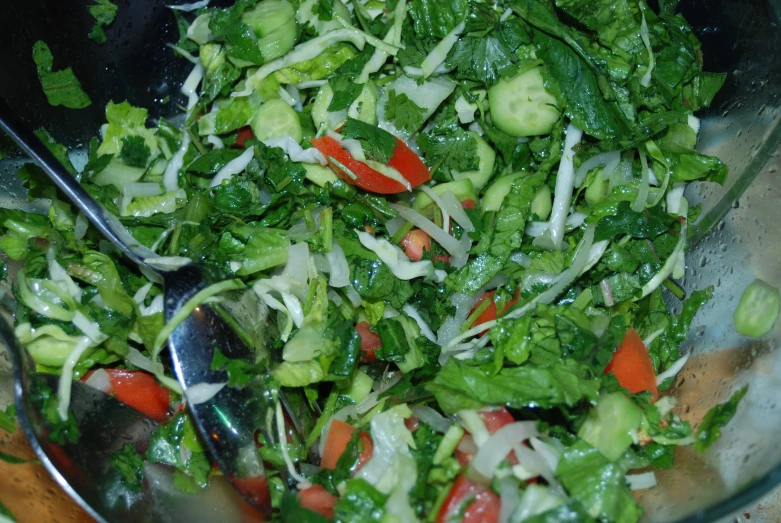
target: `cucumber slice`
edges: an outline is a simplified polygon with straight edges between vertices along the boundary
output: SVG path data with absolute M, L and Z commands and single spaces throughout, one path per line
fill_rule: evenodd
M 310 181 L 320 187 L 324 187 L 329 183 L 335 183 L 338 179 L 331 169 L 320 165 L 312 164 L 302 164 L 306 172 L 305 177 Z
M 527 176 L 529 174 L 523 170 L 519 172 L 503 176 L 493 182 L 491 186 L 486 191 L 482 200 L 482 208 L 483 212 L 494 211 L 498 211 L 504 199 L 511 189 L 512 183 L 517 179 L 523 176 Z
M 477 202 L 477 198 L 474 186 L 471 180 L 467 178 L 462 180 L 444 183 L 433 186 L 432 189 L 437 195 L 441 195 L 448 191 L 452 192 L 456 198 L 460 201 L 472 200 Z M 424 212 L 429 209 L 433 202 L 429 195 L 422 191 L 416 191 L 414 200 L 412 206 L 415 210 L 430 217 L 431 213 Z
M 358 368 L 348 388 L 341 393 L 343 394 L 351 399 L 357 404 L 362 402 L 371 392 L 374 384 L 374 380 L 364 372 Z
M 612 461 L 619 459 L 634 441 L 632 433 L 638 429 L 642 420 L 642 411 L 628 398 L 621 391 L 608 394 L 602 394 L 596 406 L 591 409 L 584 423 L 578 432 L 578 436 L 593 446 L 608 459 Z
M 479 135 L 473 131 L 469 131 L 469 134 L 473 136 L 477 143 L 477 154 L 479 161 L 477 170 L 464 172 L 452 171 L 451 174 L 456 181 L 470 178 L 476 190 L 482 188 L 491 178 L 495 164 L 496 154 L 492 147 Z
M 262 37 L 257 41 L 260 48 L 263 59 L 268 62 L 283 56 L 294 47 L 298 36 L 295 21 L 291 20 L 289 24 L 284 25 L 273 31 L 267 35 Z
M 378 97 L 378 91 L 374 82 L 369 81 L 364 86 L 360 94 L 347 111 L 329 112 L 328 108 L 334 96 L 333 90 L 329 83 L 322 85 L 319 90 L 312 105 L 312 118 L 317 129 L 324 127 L 329 130 L 334 130 L 342 126 L 348 116 L 373 125 L 377 124 L 377 114 L 376 110 Z
M 378 120 L 376 111 L 377 101 L 379 96 L 377 87 L 371 79 L 364 86 L 359 96 L 351 105 L 348 110 L 348 116 L 355 119 L 362 121 L 371 125 L 376 125 Z
M 531 210 L 532 214 L 536 214 L 540 220 L 546 220 L 550 214 L 552 209 L 552 205 L 551 192 L 550 188 L 547 184 L 543 184 L 537 191 L 531 203 Z
M 540 68 L 536 67 L 510 79 L 502 79 L 489 89 L 488 94 L 490 112 L 493 123 L 499 130 L 516 137 L 534 136 L 548 134 L 560 117 L 560 112 L 556 106 L 556 98 L 545 90 Z
M 242 22 L 250 26 L 253 30 L 258 38 L 266 36 L 278 29 L 293 22 L 293 27 L 295 30 L 295 10 L 291 3 L 284 0 L 263 0 L 253 8 L 246 11 L 242 14 Z
M 268 101 L 262 105 L 255 114 L 250 125 L 254 135 L 258 140 L 262 141 L 271 138 L 290 136 L 297 142 L 300 143 L 303 135 L 302 128 L 298 116 L 291 106 L 281 99 L 277 99 Z
M 733 317 L 736 331 L 741 335 L 758 338 L 762 337 L 771 331 L 777 322 L 781 308 L 781 297 L 778 289 L 761 280 L 756 279 L 746 288 L 741 297 Z

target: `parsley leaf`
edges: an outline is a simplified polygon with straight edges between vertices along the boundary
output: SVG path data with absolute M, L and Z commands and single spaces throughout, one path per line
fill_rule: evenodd
M 123 484 L 133 491 L 138 492 L 143 491 L 143 477 L 142 477 L 144 462 L 143 456 L 137 452 L 131 444 L 124 444 L 121 449 L 113 454 L 109 459 L 109 464 L 119 472 Z
M 388 100 L 386 106 L 386 118 L 394 121 L 397 128 L 403 129 L 409 133 L 413 133 L 419 129 L 425 120 L 425 111 L 404 93 L 397 95 L 395 90 L 390 90 Z
M 106 37 L 104 28 L 113 22 L 117 12 L 117 6 L 109 0 L 94 0 L 96 3 L 87 7 L 90 14 L 95 18 L 96 22 L 91 31 L 88 37 L 101 44 L 106 43 Z
M 441 168 L 448 172 L 454 170 L 463 172 L 478 169 L 477 143 L 474 137 L 460 127 L 455 119 L 435 126 L 429 132 L 418 135 L 418 146 L 433 170 Z
M 365 65 L 369 60 L 373 54 L 374 50 L 371 46 L 367 46 L 363 51 L 346 62 L 341 65 L 336 71 L 333 77 L 329 79 L 329 83 L 334 92 L 333 97 L 327 109 L 330 112 L 345 110 L 360 96 L 364 86 L 363 84 L 357 84 L 353 81 L 355 77 L 361 73 Z
M 696 435 L 695 449 L 701 453 L 705 452 L 721 435 L 721 428 L 727 424 L 735 414 L 738 404 L 747 392 L 748 386 L 746 385 L 734 393 L 727 402 L 715 406 L 708 411 L 698 429 Z
M 513 74 L 516 70 L 515 64 L 521 59 L 514 52 L 522 43 L 528 43 L 529 37 L 521 22 L 511 19 L 497 24 L 497 28 L 484 35 L 468 35 L 461 38 L 454 47 L 446 62 L 447 67 L 457 69 L 456 78 L 476 81 L 490 86 L 503 77 Z
M 345 138 L 359 140 L 368 159 L 374 160 L 386 165 L 393 156 L 397 143 L 396 138 L 388 132 L 376 126 L 371 125 L 356 119 L 348 117 L 346 122 L 341 131 L 341 135 Z
M 59 71 L 53 71 L 53 56 L 47 44 L 39 39 L 33 46 L 33 59 L 37 67 L 38 75 L 44 92 L 49 103 L 53 106 L 62 105 L 69 108 L 76 109 L 85 108 L 91 104 L 90 98 L 83 90 L 80 83 L 70 67 Z
M 128 165 L 134 167 L 145 168 L 151 152 L 150 149 L 145 143 L 144 137 L 136 135 L 131 135 L 122 138 L 122 149 L 118 157 Z
M 319 20 L 324 21 L 331 21 L 333 17 L 334 0 L 318 0 L 318 1 L 315 7 L 315 12 L 317 15 Z
M 242 21 L 242 15 L 245 9 L 255 3 L 251 0 L 239 0 L 229 9 L 217 9 L 213 11 L 209 24 L 209 28 L 216 41 L 228 42 L 227 51 L 228 56 L 260 65 L 265 62 L 259 46 L 257 37 L 252 27 Z

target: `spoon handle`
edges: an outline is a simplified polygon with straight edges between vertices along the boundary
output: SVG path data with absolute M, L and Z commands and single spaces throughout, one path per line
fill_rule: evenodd
M 154 252 L 137 242 L 128 232 L 117 218 L 91 197 L 81 185 L 65 168 L 62 164 L 41 140 L 22 121 L 8 106 L 4 100 L 0 97 L 0 129 L 6 132 L 27 155 L 37 164 L 56 185 L 84 214 L 103 236 L 114 244 L 135 263 L 155 271 L 143 260 L 157 256 Z

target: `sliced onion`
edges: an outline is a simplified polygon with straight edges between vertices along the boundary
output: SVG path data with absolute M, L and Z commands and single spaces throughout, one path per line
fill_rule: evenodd
M 657 385 L 661 385 L 664 381 L 670 378 L 674 377 L 680 372 L 687 362 L 691 354 L 691 351 L 687 351 L 684 355 L 673 363 L 668 369 L 661 373 L 656 377 L 656 381 Z
M 341 297 L 338 293 L 331 289 L 329 289 L 327 293 L 329 300 L 333 302 L 337 307 L 342 305 L 343 301 Z
M 110 381 L 109 376 L 105 369 L 101 368 L 95 370 L 85 382 L 85 384 L 90 386 L 105 393 L 109 394 L 112 390 L 112 386 Z
M 471 464 L 476 471 L 486 478 L 492 478 L 496 468 L 507 456 L 513 450 L 513 447 L 530 438 L 539 436 L 535 421 L 523 421 L 508 424 L 498 430 L 487 439 L 480 447 Z
M 609 178 L 620 162 L 621 156 L 619 151 L 611 151 L 598 154 L 585 161 L 580 165 L 575 172 L 575 187 L 580 187 L 586 179 L 588 172 L 597 167 L 604 167 L 602 178 Z
M 453 317 L 446 317 L 437 333 L 437 343 L 441 346 L 446 345 L 460 334 L 462 326 L 466 320 L 472 307 L 476 304 L 477 297 L 455 292 L 450 298 L 450 303 L 456 310 Z
M 175 191 L 179 189 L 178 180 L 178 175 L 183 166 L 184 156 L 189 148 L 190 142 L 190 136 L 185 131 L 180 147 L 168 163 L 164 172 L 163 179 L 163 185 L 166 191 Z
M 591 257 L 595 227 L 591 225 L 586 228 L 582 240 L 571 266 L 564 270 L 559 276 L 558 280 L 551 287 L 528 302 L 521 307 L 515 309 L 506 314 L 505 318 L 519 318 L 538 303 L 549 304 L 562 292 L 578 278 L 591 259 Z M 472 335 L 482 332 L 478 331 Z M 489 324 L 484 324 L 486 328 Z
M 425 79 L 433 74 L 438 67 L 444 63 L 447 56 L 458 40 L 465 27 L 465 22 L 461 22 L 443 38 L 425 58 L 421 64 L 420 68 Z
M 80 211 L 76 218 L 75 225 L 74 234 L 74 238 L 77 240 L 83 239 L 85 235 L 89 225 L 89 223 L 85 215 Z
M 426 194 L 427 194 L 440 210 L 442 214 L 442 228 L 445 232 L 450 230 L 450 214 L 446 208 L 440 196 L 429 187 L 425 185 L 421 185 L 419 188 Z
M 73 378 L 73 369 L 83 354 L 91 345 L 90 339 L 85 336 L 81 336 L 63 365 L 60 377 L 58 383 L 58 406 L 57 413 L 62 421 L 68 421 L 68 412 L 71 396 L 71 390 Z
M 649 169 L 646 156 L 641 149 L 639 152 L 639 156 L 641 164 L 641 175 L 640 186 L 635 200 L 631 207 L 634 212 L 639 212 L 645 209 L 646 203 L 648 201 L 649 191 Z
M 176 270 L 193 262 L 190 258 L 178 256 L 170 256 L 168 257 L 152 257 L 144 259 L 144 262 L 151 267 L 164 271 L 169 271 Z
M 209 383 L 201 382 L 187 388 L 185 391 L 185 395 L 188 401 L 191 405 L 195 405 L 204 403 L 210 400 L 221 390 L 227 385 L 227 382 L 221 383 Z
M 487 429 L 484 422 L 476 410 L 464 409 L 458 412 L 459 423 L 463 427 L 471 434 L 479 449 L 489 438 L 490 434 Z
M 570 122 L 567 129 L 564 148 L 559 166 L 554 194 L 554 198 L 550 220 L 550 230 L 552 243 L 555 249 L 561 250 L 565 233 L 565 227 L 566 219 L 569 214 L 571 205 L 575 180 L 575 174 L 573 164 L 575 153 L 573 149 L 580 142 L 583 131 Z
M 394 236 L 408 221 L 398 215 L 385 223 L 385 226 L 390 236 Z
M 436 337 L 434 334 L 415 308 L 408 304 L 405 304 L 402 309 L 405 313 L 413 319 L 418 325 L 422 334 L 428 339 L 433 342 L 436 342 Z
M 189 12 L 197 10 L 205 7 L 209 5 L 210 0 L 201 0 L 196 2 L 187 4 L 175 5 L 171 5 L 165 6 L 170 9 L 175 10 L 179 10 L 185 12 Z
M 222 149 L 225 147 L 223 142 L 218 136 L 214 135 L 208 135 L 206 138 L 206 142 L 213 146 L 216 149 Z
M 393 203 L 388 204 L 408 221 L 425 232 L 453 256 L 463 254 L 464 250 L 463 244 L 422 215 L 409 207 Z
M 74 314 L 72 321 L 73 324 L 96 345 L 103 341 L 108 337 L 100 331 L 99 325 L 84 315 L 81 311 L 77 310 Z
M 326 165 L 326 159 L 318 150 L 313 147 L 304 150 L 291 136 L 280 137 L 270 138 L 263 141 L 264 144 L 269 147 L 277 147 L 282 149 L 287 154 L 291 161 L 298 163 L 304 163 Z
M 153 362 L 151 359 L 144 356 L 137 349 L 130 347 L 125 357 L 126 362 L 138 368 L 154 374 L 162 374 L 163 370 L 163 365 L 159 362 Z
M 254 148 L 250 147 L 244 151 L 241 155 L 233 159 L 220 169 L 210 182 L 209 188 L 215 187 L 223 183 L 223 181 L 230 180 L 235 175 L 243 172 L 254 157 Z
M 475 228 L 464 209 L 461 203 L 451 191 L 445 191 L 440 197 L 442 203 L 444 208 L 458 225 L 462 227 L 467 232 L 473 232 Z
M 333 240 L 331 251 L 325 254 L 330 267 L 329 282 L 329 286 L 340 288 L 350 285 L 350 278 L 349 267 L 343 250 L 337 242 Z
M 357 291 L 352 285 L 345 286 L 345 293 L 348 299 L 353 307 L 357 307 L 361 305 L 363 300 L 359 293 Z
M 499 523 L 509 523 L 512 517 L 515 513 L 521 499 L 521 495 L 518 486 L 509 478 L 504 478 L 499 482 L 500 506 Z
M 531 265 L 532 259 L 531 257 L 521 251 L 519 251 L 514 253 L 510 256 L 509 260 L 520 265 L 525 268 L 527 268 Z
M 423 422 L 429 425 L 438 432 L 443 434 L 454 424 L 453 420 L 446 418 L 432 408 L 427 406 L 419 406 L 412 409 L 414 415 L 418 417 Z
M 633 474 L 626 474 L 625 478 L 631 490 L 649 489 L 657 486 L 657 481 L 654 472 L 650 471 L 645 473 Z

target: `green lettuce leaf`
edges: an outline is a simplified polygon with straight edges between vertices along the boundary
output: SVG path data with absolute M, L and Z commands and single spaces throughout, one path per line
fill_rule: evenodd
M 748 391 L 748 384 L 738 390 L 731 396 L 729 400 L 710 409 L 697 429 L 695 447 L 698 452 L 703 453 L 720 437 L 722 428 L 730 421 L 736 412 L 738 404 Z
M 47 44 L 39 39 L 33 46 L 33 59 L 36 65 L 41 85 L 49 103 L 53 106 L 63 105 L 68 108 L 79 109 L 90 105 L 91 101 L 88 95 L 84 92 L 80 83 L 70 67 L 57 71 L 53 71 L 53 56 Z

